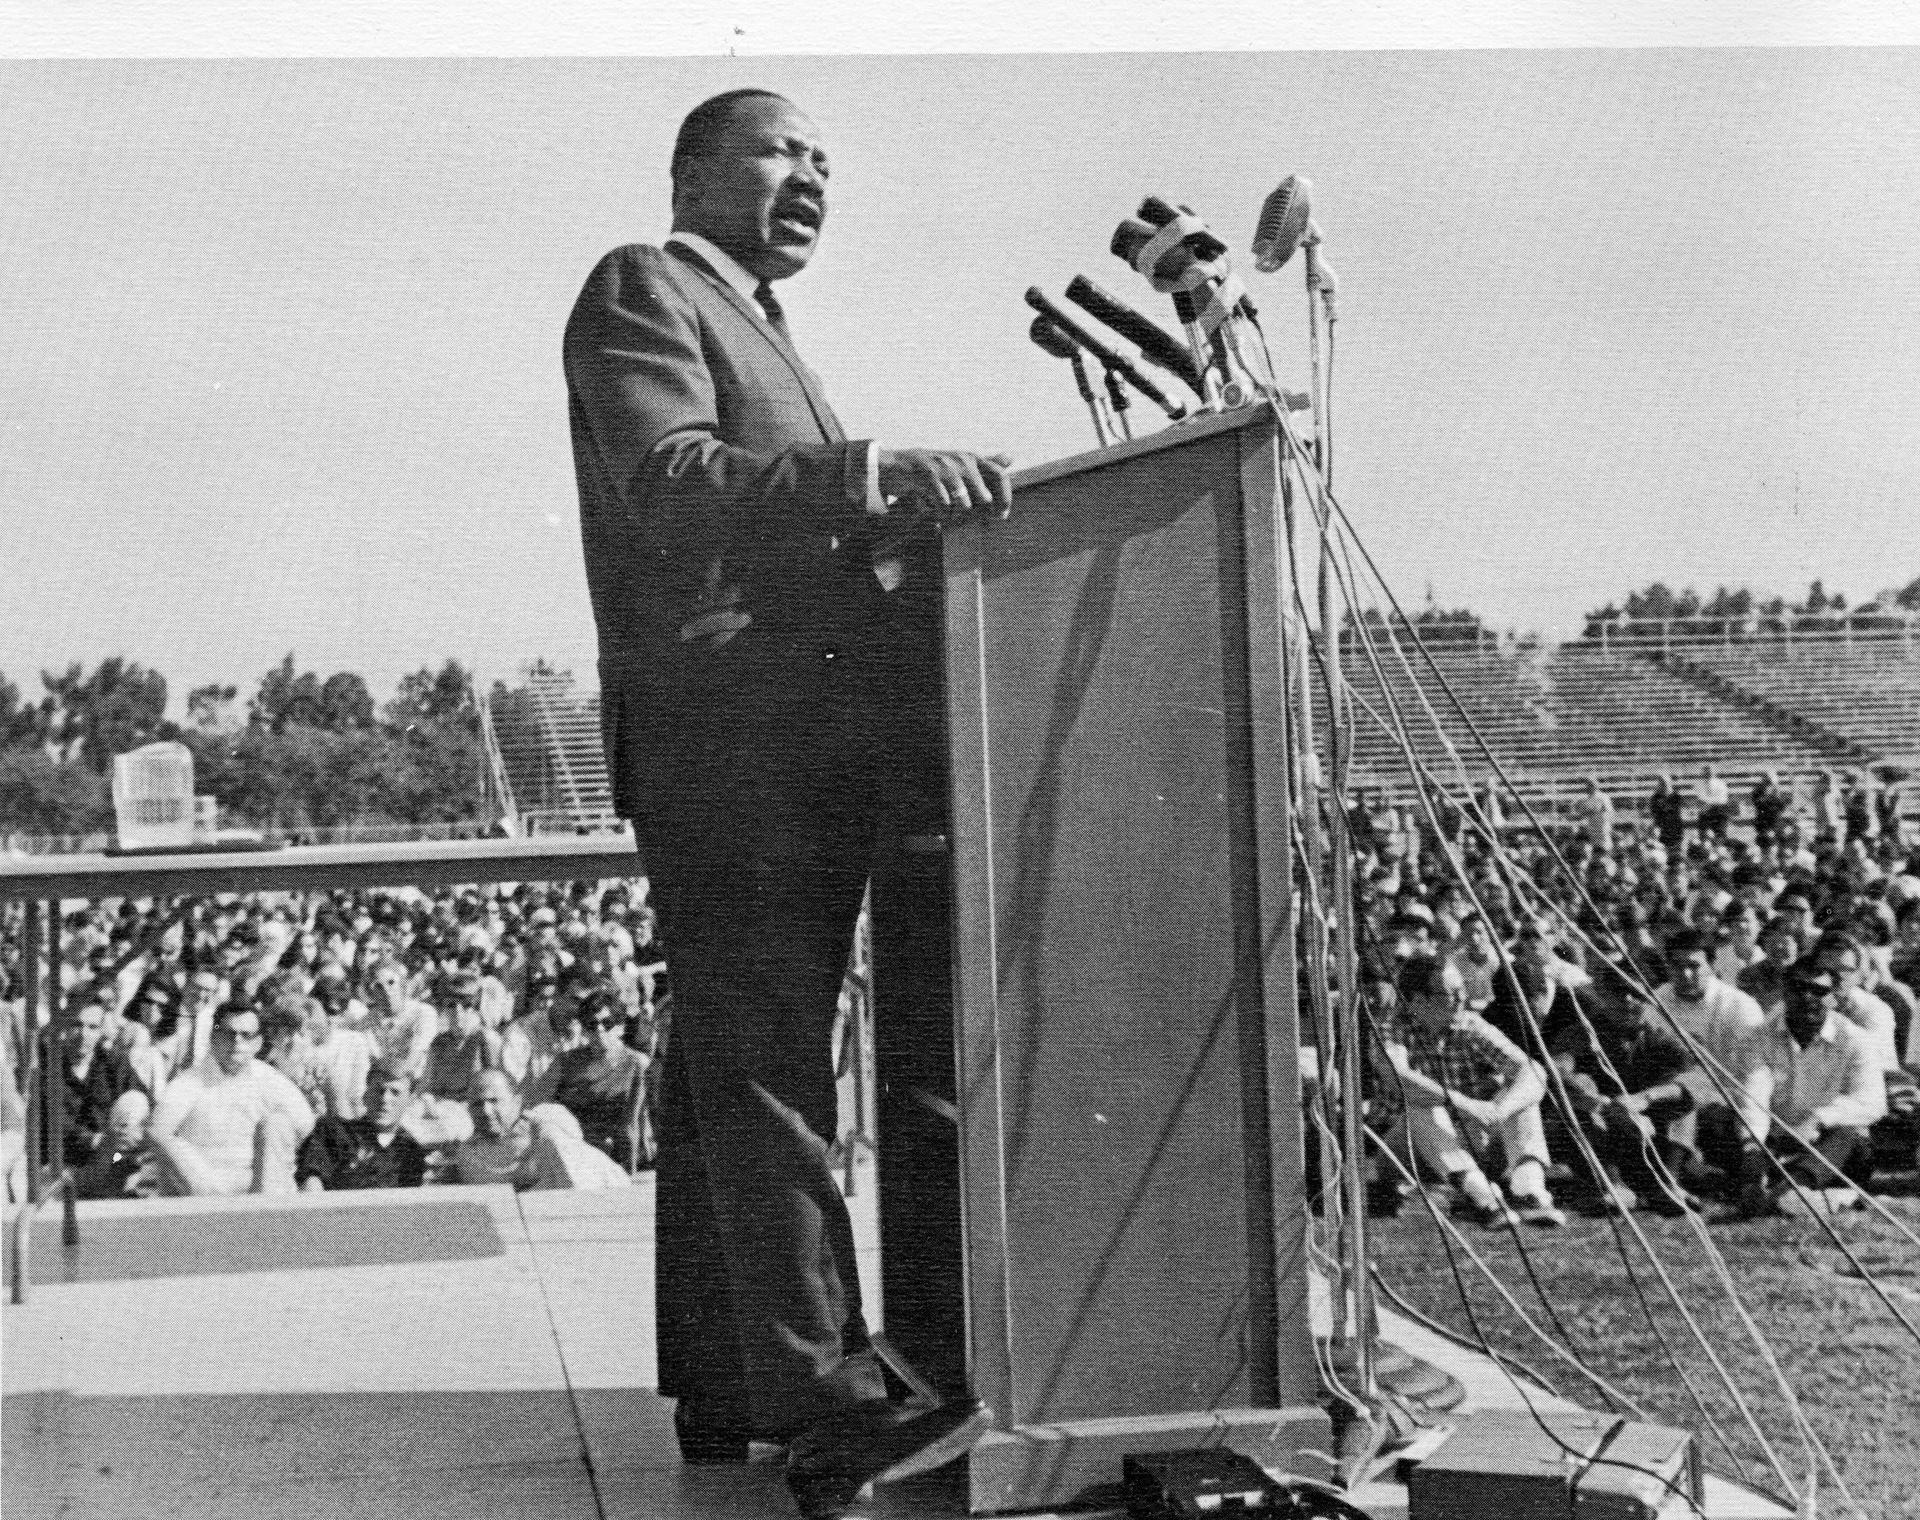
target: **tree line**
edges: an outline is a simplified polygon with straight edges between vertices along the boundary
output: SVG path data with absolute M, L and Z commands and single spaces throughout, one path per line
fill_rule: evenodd
M 1829 592 L 1819 578 L 1811 582 L 1806 596 L 1796 603 L 1780 596 L 1761 598 L 1746 588 L 1717 587 L 1712 597 L 1703 599 L 1691 586 L 1677 592 L 1659 580 L 1626 595 L 1624 606 L 1611 601 L 1585 615 L 1585 638 L 1600 638 L 1602 624 L 1617 624 L 1620 620 L 1666 622 L 1687 625 L 1679 631 L 1715 634 L 1785 627 L 1811 628 L 1851 626 L 1857 630 L 1900 625 L 1920 609 L 1920 575 L 1901 587 L 1885 591 L 1850 609 L 1844 592 Z
M 292 653 L 264 674 L 242 708 L 235 685 L 205 685 L 188 693 L 184 724 L 166 718 L 168 686 L 162 673 L 116 655 L 88 670 L 76 662 L 60 673 L 43 672 L 37 700 L 0 674 L 0 833 L 67 835 L 113 830 L 110 781 L 113 756 L 155 740 L 178 740 L 193 752 L 196 791 L 218 797 L 224 823 L 286 831 L 351 825 L 457 823 L 483 818 L 485 757 L 470 674 L 456 659 L 406 676 L 382 708 L 357 673 L 299 671 Z

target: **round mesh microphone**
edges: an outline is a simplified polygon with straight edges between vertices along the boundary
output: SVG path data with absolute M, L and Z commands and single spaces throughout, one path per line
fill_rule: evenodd
M 1298 247 L 1309 223 L 1311 181 L 1299 175 L 1288 175 L 1267 198 L 1260 213 L 1252 241 L 1255 267 L 1262 272 L 1275 272 L 1288 262 Z

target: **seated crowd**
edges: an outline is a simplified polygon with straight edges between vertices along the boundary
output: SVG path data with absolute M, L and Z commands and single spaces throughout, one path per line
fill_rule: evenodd
M 132 901 L 70 915 L 60 973 L 65 1153 L 79 1196 L 91 1199 L 407 1187 L 434 1182 L 507 1182 L 518 1188 L 621 1186 L 652 1161 L 651 1104 L 672 1001 L 642 881 L 497 891 L 278 893 L 195 902 Z M 5 1097 L 17 1115 L 27 1033 L 17 965 L 0 965 L 0 1006 L 7 1014 Z
M 1606 814 L 1604 830 L 1582 822 L 1554 841 L 1489 840 L 1490 830 L 1465 827 L 1446 842 L 1397 818 L 1356 836 L 1364 853 L 1356 878 L 1372 1059 L 1365 1075 L 1367 1124 L 1401 1164 L 1375 1156 L 1369 1203 L 1376 1212 L 1397 1213 L 1422 1174 L 1461 1217 L 1487 1224 L 1564 1225 L 1563 1204 L 1594 1212 L 1640 1208 L 1675 1216 L 1719 1202 L 1725 1218 L 1758 1218 L 1813 1189 L 1822 1208 L 1849 1207 L 1881 1177 L 1920 1171 L 1920 863 L 1896 812 L 1877 829 L 1835 807 L 1798 819 L 1769 780 L 1756 790 L 1758 830 L 1738 826 L 1723 788 L 1702 787 L 1698 815 L 1675 833 L 1676 804 L 1663 804 L 1645 826 Z M 1464 866 L 1464 884 L 1445 864 L 1449 848 Z

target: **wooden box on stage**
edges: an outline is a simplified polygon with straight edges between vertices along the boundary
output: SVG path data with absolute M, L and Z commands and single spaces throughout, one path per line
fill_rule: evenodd
M 1270 413 L 1255 407 L 1021 474 L 1013 519 L 948 534 L 943 566 L 914 583 L 929 656 L 918 741 L 928 767 L 919 807 L 874 883 L 882 1275 L 888 1335 L 939 1386 L 970 1386 L 996 1410 L 997 1428 L 969 1459 L 970 1502 L 977 1513 L 1052 1506 L 1118 1484 L 1125 1453 L 1225 1443 L 1268 1465 L 1320 1475 L 1328 1446 L 1310 1342 L 1292 944 L 1276 430 Z

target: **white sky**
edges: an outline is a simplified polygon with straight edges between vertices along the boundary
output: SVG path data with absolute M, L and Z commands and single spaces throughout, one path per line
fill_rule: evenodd
M 35 691 L 37 669 L 122 652 L 167 674 L 175 702 L 208 679 L 250 687 L 290 647 L 303 668 L 360 670 L 383 695 L 401 672 L 455 654 L 494 676 L 540 653 L 590 674 L 592 654 L 557 347 L 579 280 L 605 248 L 667 230 L 665 158 L 678 117 L 709 92 L 751 82 L 789 93 L 821 124 L 834 158 L 833 214 L 815 266 L 782 289 L 799 344 L 856 436 L 1005 448 L 1027 464 L 1086 448 L 1091 433 L 1065 370 L 1026 342 L 1025 286 L 1057 292 L 1079 270 L 1164 320 L 1161 301 L 1105 251 L 1110 229 L 1149 190 L 1193 204 L 1232 243 L 1294 384 L 1306 370 L 1299 268 L 1257 276 L 1243 253 L 1260 200 L 1284 172 L 1306 173 L 1343 289 L 1335 401 L 1340 491 L 1403 596 L 1474 606 L 1500 625 L 1569 633 L 1580 611 L 1651 579 L 1797 594 L 1814 575 L 1858 599 L 1920 568 L 1920 49 L 1632 50 L 679 58 L 0 62 L 0 672 Z M 48 4 L 0 4 L 9 51 L 211 52 L 256 5 L 153 39 L 122 4 L 94 13 L 124 30 L 61 42 Z M 792 48 L 793 11 L 752 5 L 690 18 L 660 46 L 718 50 L 705 31 Z M 1699 7 L 1628 14 L 1630 42 L 1727 37 Z M 451 31 L 412 44 L 364 21 L 363 51 L 450 50 Z M 291 21 L 285 34 L 228 43 L 241 51 L 315 51 Z M 919 45 L 980 47 L 961 22 Z M 897 24 L 873 45 L 915 46 Z M 1328 24 L 1322 46 L 1357 45 Z

